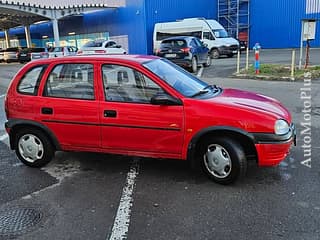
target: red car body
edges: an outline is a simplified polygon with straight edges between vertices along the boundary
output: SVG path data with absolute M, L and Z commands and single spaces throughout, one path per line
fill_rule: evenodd
M 73 151 L 85 151 L 100 152 L 157 158 L 170 158 L 188 160 L 194 164 L 199 148 L 199 143 L 212 135 L 226 137 L 241 145 L 247 159 L 256 159 L 258 166 L 272 166 L 276 165 L 285 158 L 295 137 L 295 132 L 290 113 L 279 101 L 262 95 L 233 89 L 223 89 L 213 86 L 211 92 L 204 90 L 192 96 L 184 94 L 172 85 L 167 82 L 147 66 L 150 62 L 163 60 L 153 56 L 146 56 L 124 55 L 122 56 L 82 56 L 48 59 L 34 61 L 24 66 L 13 79 L 7 93 L 5 107 L 8 121 L 5 126 L 10 138 L 11 148 L 17 151 L 20 145 L 30 148 L 30 158 L 32 151 L 38 151 L 39 159 L 44 150 L 35 144 L 27 145 L 17 140 L 18 132 L 22 129 L 37 129 L 45 135 L 54 150 Z M 115 68 L 109 70 L 110 66 L 121 66 L 121 69 L 131 69 L 148 79 L 165 93 L 166 98 L 154 103 L 150 102 L 108 101 L 106 94 L 110 89 L 104 81 L 104 69 L 111 76 Z M 50 97 L 46 92 L 49 79 L 58 66 L 70 66 L 67 64 L 80 64 L 83 72 L 85 64 L 89 64 L 92 69 L 87 75 L 91 74 L 93 87 L 92 96 L 89 100 L 69 97 Z M 19 91 L 20 83 L 27 73 L 40 66 L 44 66 L 32 93 Z M 281 134 L 275 134 L 275 124 L 278 119 L 289 124 L 288 132 Z M 118 77 L 124 72 L 119 70 Z M 229 172 L 228 168 L 221 172 Z M 124 74 L 125 80 L 129 77 Z

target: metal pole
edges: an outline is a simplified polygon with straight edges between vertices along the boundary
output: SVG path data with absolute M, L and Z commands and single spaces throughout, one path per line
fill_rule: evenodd
M 302 68 L 302 64 L 303 50 L 303 39 L 304 25 L 304 21 L 302 21 L 301 34 L 300 50 L 299 65 L 299 70 L 303 69 Z
M 59 47 L 60 45 L 59 33 L 58 24 L 58 20 L 56 19 L 52 19 L 53 27 L 53 31 L 54 37 L 55 47 Z
M 240 72 L 240 50 L 238 50 L 237 57 L 237 74 L 241 73 Z
M 293 49 L 292 52 L 292 57 L 291 72 L 291 80 L 295 80 L 294 76 L 295 68 L 295 49 Z
M 248 72 L 249 66 L 249 46 L 247 46 L 246 51 L 246 69 Z
M 10 30 L 6 30 L 4 31 L 5 35 L 6 48 L 9 48 L 10 46 L 9 31 Z
M 25 33 L 27 45 L 28 48 L 32 47 L 32 44 L 30 32 L 30 25 L 26 25 L 28 26 L 25 26 Z

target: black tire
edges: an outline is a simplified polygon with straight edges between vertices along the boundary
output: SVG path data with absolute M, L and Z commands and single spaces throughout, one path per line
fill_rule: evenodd
M 196 57 L 192 57 L 191 64 L 191 71 L 192 73 L 196 73 L 198 68 L 198 63 Z
M 33 128 L 26 128 L 18 131 L 16 135 L 15 142 L 15 148 L 16 154 L 21 161 L 23 163 L 28 166 L 33 167 L 42 167 L 51 161 L 54 155 L 54 149 L 51 143 L 45 134 L 41 131 L 37 129 Z
M 212 49 L 210 53 L 211 57 L 211 58 L 216 59 L 220 58 L 220 53 L 218 49 Z
M 204 67 L 208 67 L 211 66 L 212 62 L 211 55 L 210 57 L 209 53 L 206 59 L 206 62 L 204 63 Z
M 228 185 L 234 182 L 241 177 L 245 176 L 247 167 L 247 162 L 246 158 L 245 153 L 242 146 L 237 142 L 229 138 L 219 137 L 210 137 L 205 141 L 201 143 L 200 149 L 198 157 L 202 167 L 203 171 L 214 181 L 220 184 Z M 211 161 L 208 160 L 212 157 Z

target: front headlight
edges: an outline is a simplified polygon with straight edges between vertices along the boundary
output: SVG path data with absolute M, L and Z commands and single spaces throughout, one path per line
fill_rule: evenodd
M 288 133 L 290 131 L 290 127 L 288 123 L 286 123 L 288 122 L 282 119 L 275 121 L 274 131 L 275 129 L 275 134 L 279 135 L 283 135 Z

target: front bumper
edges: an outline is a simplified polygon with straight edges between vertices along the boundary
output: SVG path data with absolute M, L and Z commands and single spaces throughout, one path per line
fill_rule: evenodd
M 290 148 L 292 144 L 296 145 L 296 130 L 294 124 L 291 124 L 290 130 L 287 134 L 281 135 L 272 134 L 268 133 L 253 133 L 255 141 L 255 145 L 258 157 L 258 166 L 274 166 L 279 164 L 288 155 Z
M 220 55 L 226 55 L 237 54 L 238 52 L 239 46 L 237 45 L 232 45 L 230 46 L 223 46 L 218 48 Z

